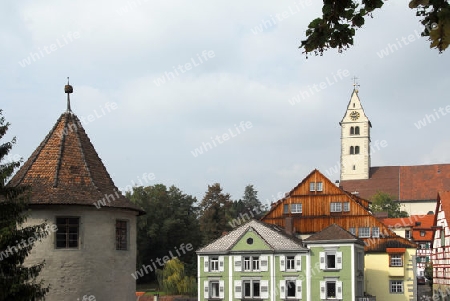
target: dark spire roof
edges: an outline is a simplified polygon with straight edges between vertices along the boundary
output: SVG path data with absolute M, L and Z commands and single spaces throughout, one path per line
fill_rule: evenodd
M 100 207 L 119 208 L 133 210 L 141 214 L 146 214 L 143 210 L 123 196 L 115 185 L 76 115 L 68 111 L 60 116 L 53 128 L 29 158 L 11 180 L 8 185 L 14 186 L 23 185 L 31 185 L 32 189 L 31 204 L 80 205 L 96 206 L 101 199 L 106 203 Z

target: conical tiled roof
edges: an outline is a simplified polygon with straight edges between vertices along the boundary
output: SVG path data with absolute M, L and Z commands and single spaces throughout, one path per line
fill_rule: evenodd
M 144 214 L 143 210 L 123 196 L 113 182 L 76 115 L 72 113 L 70 109 L 61 115 L 53 128 L 25 163 L 10 181 L 8 185 L 14 186 L 23 185 L 31 185 L 32 191 L 31 204 L 80 205 L 94 206 L 99 201 L 105 201 L 100 207 L 107 207 L 129 209 Z

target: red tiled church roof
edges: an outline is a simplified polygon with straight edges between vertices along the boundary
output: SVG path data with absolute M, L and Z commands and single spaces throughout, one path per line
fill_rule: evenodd
M 8 184 L 12 186 L 25 185 L 30 185 L 32 189 L 31 205 L 46 204 L 69 205 L 85 205 L 92 206 L 100 200 L 105 199 L 107 207 L 127 209 L 137 211 L 140 215 L 146 212 L 123 196 L 113 182 L 76 115 L 69 110 L 60 116 L 53 128 Z
M 344 190 L 352 192 L 358 192 L 360 197 L 365 199 L 369 199 L 379 191 L 392 195 L 396 200 L 405 201 L 436 200 L 437 191 L 450 190 L 450 164 L 436 164 L 434 165 L 402 166 L 392 166 L 370 167 L 370 178 L 365 180 L 349 180 L 341 181 L 340 185 Z

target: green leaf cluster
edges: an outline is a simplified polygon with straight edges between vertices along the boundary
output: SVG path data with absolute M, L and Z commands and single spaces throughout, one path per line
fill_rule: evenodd
M 306 31 L 306 39 L 301 41 L 299 48 L 303 48 L 307 58 L 310 53 L 317 55 L 323 55 L 323 52 L 331 48 L 336 48 L 340 53 L 353 45 L 355 33 L 356 29 L 360 28 L 364 25 L 366 16 L 373 17 L 372 12 L 383 7 L 384 1 L 380 0 L 364 0 L 360 1 L 348 0 L 323 0 L 322 16 L 311 21 Z M 409 4 L 410 8 L 417 9 L 417 15 L 424 18 L 420 21 L 425 27 L 422 36 L 428 36 L 430 41 L 430 48 L 436 48 L 441 52 L 447 48 L 450 42 L 450 12 L 448 0 L 411 0 Z
M 198 209 L 196 206 L 196 198 L 185 194 L 178 188 L 174 186 L 168 188 L 162 184 L 156 184 L 156 185 L 144 187 L 134 187 L 132 191 L 125 194 L 130 200 L 144 209 L 147 215 L 137 217 L 137 267 L 140 268 L 144 265 L 147 265 L 159 258 L 170 255 L 169 250 L 174 256 L 178 255 L 175 248 L 179 248 L 181 244 L 191 244 L 194 250 L 181 255 L 180 259 L 186 263 L 187 273 L 194 276 L 196 272 L 196 255 L 194 251 L 198 248 L 201 242 L 201 234 L 199 230 L 198 217 Z M 155 279 L 155 274 L 150 274 L 139 279 L 140 283 Z
M 370 209 L 374 212 L 387 212 L 389 218 L 397 218 L 408 217 L 408 212 L 401 210 L 401 204 L 397 201 L 395 201 L 393 197 L 386 193 L 382 192 L 378 192 L 373 196 L 371 198 L 371 202 Z
M 162 270 L 157 270 L 158 281 L 160 286 L 166 294 L 171 295 L 180 295 L 197 296 L 197 289 L 196 278 L 193 276 L 188 276 L 185 274 L 184 265 L 178 258 L 173 258 L 167 262 Z

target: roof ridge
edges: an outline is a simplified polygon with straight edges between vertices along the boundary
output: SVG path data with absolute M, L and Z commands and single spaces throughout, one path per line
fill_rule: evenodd
M 88 165 L 86 160 L 85 151 L 83 147 L 82 146 L 79 130 L 84 128 L 80 127 L 82 126 L 78 127 L 76 125 L 76 134 L 77 140 L 79 145 L 82 158 L 84 164 L 92 184 L 96 190 L 100 192 L 100 190 L 93 179 L 91 171 L 89 165 Z M 78 122 L 76 123 L 81 125 L 81 123 L 75 114 L 73 114 L 74 119 Z M 115 184 L 114 187 L 115 189 Z
M 62 160 L 62 156 L 64 149 L 64 144 L 66 135 L 64 133 L 61 135 L 60 142 L 59 151 L 57 161 L 57 163 L 55 167 L 56 168 L 55 172 L 54 181 L 53 187 L 57 187 L 58 185 L 59 172 L 61 167 Z M 68 118 L 65 116 L 66 114 L 62 115 L 61 114 L 61 118 L 63 116 L 65 117 L 64 122 L 64 129 L 66 129 L 67 128 Z M 32 165 L 33 164 L 29 165 L 32 166 Z

